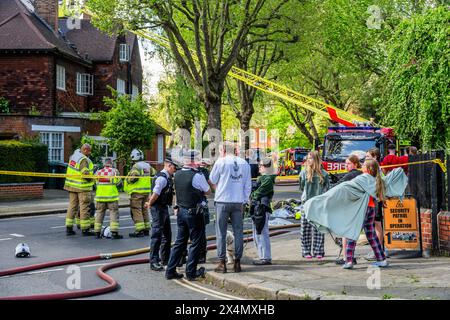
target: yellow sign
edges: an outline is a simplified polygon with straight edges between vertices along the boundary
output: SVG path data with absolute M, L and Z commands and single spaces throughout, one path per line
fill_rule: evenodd
M 396 249 L 401 250 L 405 249 L 412 250 L 420 250 L 420 236 L 418 226 L 418 216 L 417 203 L 415 199 L 411 197 L 407 197 L 402 200 L 398 198 L 390 199 L 386 201 L 386 206 L 384 209 L 384 227 L 385 247 L 390 250 L 394 250 Z

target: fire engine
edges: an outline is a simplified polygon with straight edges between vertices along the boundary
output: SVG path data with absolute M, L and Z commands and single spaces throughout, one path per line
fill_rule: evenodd
M 368 126 L 357 126 L 349 127 L 340 126 L 336 127 L 328 127 L 328 133 L 325 135 L 322 154 L 323 165 L 326 171 L 341 170 L 345 170 L 345 159 L 351 154 L 356 154 L 362 161 L 364 158 L 367 151 L 368 150 L 375 147 L 379 148 L 382 157 L 387 154 L 387 146 L 390 144 L 396 144 L 393 128 L 384 128 Z
M 278 175 L 290 175 L 298 173 L 301 169 L 301 167 L 307 155 L 310 150 L 306 148 L 297 147 L 295 148 L 290 148 L 280 151 L 279 160 L 278 171 Z

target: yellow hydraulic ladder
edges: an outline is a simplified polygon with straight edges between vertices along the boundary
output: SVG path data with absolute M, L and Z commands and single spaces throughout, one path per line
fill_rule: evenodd
M 346 126 L 355 126 L 360 123 L 363 124 L 367 124 L 371 122 L 361 117 L 327 104 L 321 101 L 299 93 L 288 88 L 239 68 L 233 66 L 227 76 L 237 79 L 257 89 L 282 99 L 298 105 L 314 113 L 336 122 L 340 123 Z M 130 31 L 141 37 L 157 43 L 162 46 L 170 49 L 169 40 L 166 38 L 151 32 L 139 30 L 141 31 Z M 198 61 L 195 52 L 191 51 L 193 58 Z M 180 53 L 184 52 L 180 48 Z

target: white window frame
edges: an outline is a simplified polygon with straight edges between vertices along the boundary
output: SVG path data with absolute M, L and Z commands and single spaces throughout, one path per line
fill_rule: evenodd
M 56 88 L 60 90 L 66 91 L 66 76 L 65 67 L 64 67 L 60 65 L 56 65 Z
M 105 137 L 101 136 L 92 136 L 88 135 L 87 137 L 94 139 L 97 143 L 98 141 L 99 146 L 105 147 L 105 154 L 101 156 L 102 160 L 102 161 L 106 158 L 112 158 L 112 159 L 114 163 L 117 159 L 117 154 L 114 150 L 112 153 L 112 155 L 107 155 L 111 152 L 110 151 L 109 139 Z
M 119 78 L 117 80 L 117 85 L 116 89 L 119 95 L 123 95 L 126 94 L 126 81 L 123 80 Z
M 250 129 L 249 138 L 250 136 L 250 143 L 256 143 L 256 130 L 254 129 Z
M 85 96 L 88 95 L 93 95 L 93 88 L 94 82 L 93 75 L 85 73 L 77 73 L 76 91 L 77 95 Z
M 133 84 L 132 87 L 132 95 L 131 95 L 133 100 L 137 98 L 139 94 L 139 90 L 137 85 Z
M 64 161 L 64 132 L 46 131 L 41 131 L 40 134 L 40 139 L 41 143 L 46 144 L 48 147 L 48 160 L 51 161 L 55 161 L 63 163 Z M 61 137 L 60 142 L 61 142 L 61 146 L 60 147 L 56 147 L 54 146 L 55 140 L 55 136 L 53 135 L 57 135 Z M 54 159 L 53 156 L 55 149 L 57 151 L 56 154 L 58 157 L 58 159 Z M 43 139 L 43 135 L 48 135 L 47 138 L 49 139 Z
M 259 129 L 259 142 L 264 144 L 267 143 L 267 130 L 265 129 Z
M 130 46 L 127 44 L 120 44 L 119 47 L 119 61 L 122 62 L 129 62 L 130 60 Z

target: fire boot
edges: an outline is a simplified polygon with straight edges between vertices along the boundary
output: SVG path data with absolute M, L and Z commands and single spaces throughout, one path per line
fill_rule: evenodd
M 112 239 L 123 239 L 123 236 L 118 234 L 118 232 L 111 232 L 112 235 L 111 236 Z
M 95 235 L 97 239 L 101 239 L 101 232 L 95 232 Z
M 129 236 L 129 237 L 134 238 L 138 238 L 143 237 L 145 236 L 143 230 L 140 230 L 142 231 L 130 233 Z
M 66 235 L 69 236 L 77 234 L 75 233 L 77 232 L 73 231 L 73 227 L 66 227 Z
M 85 236 L 94 236 L 95 234 L 95 233 L 90 231 L 90 229 L 86 229 L 82 231 L 82 235 Z

